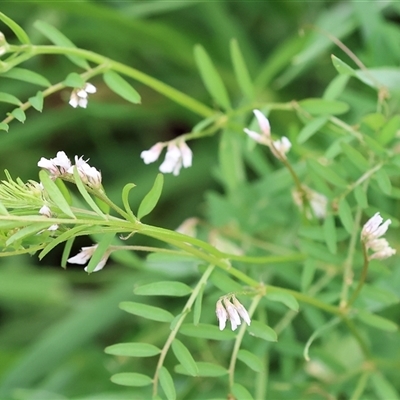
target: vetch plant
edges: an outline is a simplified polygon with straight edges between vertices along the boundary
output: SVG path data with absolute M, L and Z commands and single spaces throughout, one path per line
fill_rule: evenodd
M 0 19 L 20 43 L 10 44 L 0 35 L 0 78 L 10 71 L 21 80 L 46 83 L 45 88 L 23 102 L 11 93 L 0 93 L 0 101 L 6 100 L 15 106 L 0 123 L 0 130 L 8 131 L 13 119 L 30 125 L 31 108 L 45 113 L 44 98 L 67 89 L 71 107 L 87 108 L 89 94 L 110 90 L 137 108 L 142 99 L 128 78 L 152 89 L 199 117 L 198 123 L 189 131 L 168 141 L 156 137 L 148 150 L 138 150 L 145 165 L 158 161 L 165 147 L 165 156 L 147 194 L 135 194 L 135 168 L 126 172 L 126 182 L 117 197 L 103 166 L 93 166 L 86 157 L 64 153 L 37 154 L 38 179 L 23 181 L 7 170 L 0 184 L 0 256 L 37 255 L 40 260 L 60 246 L 64 248 L 59 265 L 66 269 L 67 264 L 83 265 L 90 279 L 127 283 L 134 297 L 116 290 L 112 298 L 129 317 L 113 335 L 105 335 L 108 373 L 126 398 L 180 399 L 227 398 L 234 400 L 303 398 L 315 395 L 348 399 L 398 397 L 397 358 L 386 359 L 398 334 L 398 266 L 396 260 L 398 213 L 395 203 L 400 197 L 398 135 L 400 116 L 387 95 L 393 89 L 376 69 L 354 68 L 333 55 L 331 68 L 338 73 L 321 96 L 283 102 L 267 101 L 251 77 L 237 40 L 230 42 L 231 77 L 222 76 L 204 47 L 196 44 L 193 57 L 210 101 L 209 105 L 133 67 L 88 50 L 77 48 L 61 31 L 41 20 L 33 25 L 52 45 L 34 45 L 25 30 L 1 12 Z M 217 181 L 205 194 L 202 214 L 195 203 L 176 231 L 163 226 L 154 210 L 162 215 L 164 174 L 174 174 L 174 182 L 201 187 L 196 170 L 199 165 Z M 38 71 L 26 70 L 18 66 L 36 57 L 53 54 L 67 57 L 72 63 L 71 72 L 52 83 Z M 355 100 L 350 84 L 352 80 L 376 94 L 374 112 L 367 115 Z M 211 136 L 219 151 L 192 150 L 187 143 Z M 20 372 L 6 379 L 0 397 L 19 389 Z M 104 327 L 115 326 L 120 311 L 114 306 Z M 85 114 L 85 122 L 93 118 L 91 108 L 80 111 L 69 109 L 75 115 Z M 173 193 L 173 213 L 180 207 L 181 194 Z M 98 320 L 109 302 L 106 297 L 99 302 Z M 74 245 L 77 238 L 89 237 L 90 246 Z M 98 96 L 93 104 L 94 113 L 104 97 Z M 269 70 L 263 69 L 257 82 L 263 82 Z M 39 68 L 39 64 L 27 63 L 27 68 Z M 213 165 L 200 165 L 202 157 Z M 97 80 L 101 75 L 105 86 L 101 87 Z M 118 267 L 125 262 L 130 268 Z M 181 167 L 188 169 L 180 176 Z

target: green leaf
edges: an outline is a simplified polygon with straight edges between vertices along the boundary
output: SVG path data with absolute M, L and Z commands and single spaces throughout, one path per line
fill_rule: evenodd
M 25 113 L 22 109 L 18 108 L 15 108 L 11 113 L 16 119 L 22 123 L 24 123 L 26 119 L 26 117 Z
M 30 44 L 30 40 L 26 32 L 14 21 L 8 17 L 4 14 L 0 12 L 0 20 L 6 24 L 14 33 L 18 39 L 21 43 L 29 45 Z
M 114 92 L 124 99 L 132 103 L 137 104 L 141 102 L 141 98 L 138 92 L 124 79 L 114 71 L 108 71 L 103 74 L 104 81 L 109 88 Z
M 138 295 L 163 296 L 173 296 L 180 297 L 189 295 L 193 290 L 187 285 L 181 282 L 171 281 L 160 281 L 156 282 L 139 286 L 134 289 L 134 293 Z
M 240 48 L 236 39 L 232 39 L 230 42 L 230 50 L 231 58 L 237 82 L 244 96 L 246 96 L 249 100 L 253 99 L 254 95 L 254 88 L 245 62 L 242 54 Z
M 200 320 L 202 307 L 202 303 L 203 295 L 205 287 L 205 283 L 204 285 L 203 283 L 195 300 L 195 301 L 193 309 L 193 321 L 194 325 L 198 325 Z
M 132 218 L 134 220 L 136 219 L 130 207 L 129 200 L 129 194 L 130 190 L 136 186 L 136 185 L 132 183 L 129 183 L 125 185 L 122 191 L 122 200 L 125 210 Z
M 38 91 L 35 96 L 31 97 L 28 99 L 33 108 L 42 113 L 44 100 L 43 94 L 41 91 Z
M 5 123 L 0 123 L 0 130 L 4 130 L 4 131 L 8 132 L 9 128 L 9 125 Z
M 396 136 L 400 128 L 400 117 L 399 115 L 395 115 L 387 122 L 385 124 L 382 128 L 377 139 L 380 144 L 385 145 L 391 142 Z
M 387 319 L 377 315 L 372 314 L 367 311 L 363 310 L 358 310 L 357 317 L 359 320 L 368 325 L 384 331 L 390 332 L 394 332 L 398 330 L 398 328 L 397 324 Z
M 44 222 L 42 223 L 37 223 L 29 225 L 19 230 L 7 239 L 6 244 L 6 246 L 10 246 L 13 243 L 26 237 L 28 237 L 38 233 L 38 232 L 46 229 L 52 224 L 48 222 Z
M 198 371 L 198 376 L 203 377 L 216 377 L 223 376 L 228 374 L 228 370 L 219 365 L 214 364 L 207 362 L 197 362 L 196 364 Z M 185 375 L 189 375 L 186 369 L 181 365 L 177 365 L 175 368 L 175 372 Z
M 323 99 L 328 100 L 333 100 L 340 96 L 345 88 L 349 80 L 349 76 L 347 75 L 337 75 L 330 83 L 324 92 L 323 97 Z
M 324 179 L 336 186 L 344 188 L 347 187 L 347 182 L 342 178 L 335 172 L 334 172 L 332 168 L 325 166 L 321 164 L 317 161 L 313 159 L 308 159 L 307 162 L 309 168 L 310 168 L 317 174 Z
M 366 143 L 372 151 L 379 155 L 383 156 L 386 155 L 387 151 L 380 143 L 371 137 L 369 136 L 364 135 L 364 139 Z
M 339 209 L 338 207 L 339 217 L 340 219 L 347 232 L 352 233 L 354 226 L 354 221 L 349 204 L 348 203 L 345 198 L 342 198 L 339 203 Z
M 222 272 L 222 271 L 218 269 L 214 269 L 209 279 L 214 285 L 224 293 L 235 292 L 239 292 L 243 290 L 243 286 L 238 283 L 231 278 L 230 277 L 226 272 Z
M 310 258 L 306 260 L 301 276 L 301 292 L 305 293 L 306 292 L 307 292 L 313 280 L 316 270 L 316 264 L 314 260 Z
M 30 83 L 40 86 L 46 87 L 50 87 L 51 83 L 43 76 L 37 73 L 30 70 L 16 67 L 6 72 L 1 75 L 2 77 L 14 79 L 19 80 Z
M 352 146 L 345 142 L 341 142 L 340 145 L 344 153 L 352 164 L 356 167 L 362 172 L 364 172 L 370 168 L 369 163 L 365 157 L 357 150 Z
M 63 82 L 64 85 L 68 87 L 77 88 L 83 88 L 85 84 L 85 81 L 82 76 L 75 72 L 71 72 L 73 73 L 68 74 L 66 78 Z
M 104 256 L 116 234 L 113 232 L 104 233 L 102 238 L 99 242 L 86 268 L 88 274 L 92 273 L 95 269 L 101 260 Z
M 241 349 L 239 351 L 237 356 L 239 360 L 243 362 L 250 368 L 256 372 L 261 372 L 265 369 L 264 368 L 263 364 L 260 358 L 256 355 L 247 350 Z
M 74 243 L 75 237 L 72 237 L 66 241 L 63 251 L 61 259 L 61 267 L 64 269 L 66 269 L 67 263 L 72 247 L 73 243 Z
M 168 400 L 175 400 L 176 398 L 176 392 L 173 380 L 170 374 L 164 366 L 160 368 L 159 373 L 159 378 L 160 384 Z
M 362 209 L 364 209 L 368 207 L 368 202 L 366 193 L 362 186 L 358 185 L 360 186 L 356 186 L 353 193 L 354 193 L 354 196 L 357 203 Z
M 75 183 L 80 193 L 89 206 L 101 217 L 104 219 L 107 219 L 107 217 L 101 210 L 94 201 L 89 194 L 84 184 L 76 166 L 74 166 L 73 169 L 73 174 L 75 181 Z
M 121 343 L 112 345 L 105 348 L 105 353 L 113 355 L 131 357 L 151 357 L 158 354 L 162 351 L 155 346 L 151 344 L 145 343 Z
M 8 103 L 19 106 L 22 105 L 22 102 L 16 97 L 7 93 L 1 92 L 0 93 L 0 102 Z
M 234 395 L 236 400 L 253 400 L 253 398 L 249 391 L 243 386 L 237 383 L 235 383 L 232 388 L 233 395 Z
M 0 215 L 9 215 L 9 214 L 5 206 L 0 202 Z
M 119 308 L 129 313 L 151 320 L 162 322 L 172 322 L 174 316 L 169 312 L 161 308 L 145 304 L 133 302 L 126 302 L 128 301 L 119 303 Z
M 183 343 L 178 340 L 179 339 L 175 339 L 172 343 L 172 349 L 176 357 L 181 364 L 184 369 L 186 369 L 187 373 L 192 376 L 197 376 L 199 372 L 198 368 L 190 352 Z
M 329 118 L 326 116 L 321 116 L 323 117 L 316 118 L 312 120 L 304 126 L 298 135 L 297 140 L 298 143 L 301 144 L 305 142 L 316 133 L 325 125 Z
M 327 100 L 320 98 L 311 98 L 309 99 L 302 100 L 298 102 L 298 103 L 301 108 L 312 115 L 336 115 L 346 113 L 349 109 L 349 105 L 344 102 L 333 100 Z
M 148 214 L 154 209 L 158 202 L 162 192 L 163 185 L 164 179 L 163 174 L 159 173 L 156 178 L 153 186 L 140 203 L 138 211 L 138 219 L 140 219 Z
M 356 75 L 356 71 L 347 64 L 341 60 L 337 57 L 333 55 L 331 55 L 331 57 L 333 65 L 338 72 L 339 74 L 346 75 L 354 76 Z
M 33 26 L 37 29 L 47 38 L 53 43 L 58 46 L 73 48 L 77 47 L 63 34 L 53 26 L 48 24 L 43 21 L 36 21 Z M 66 55 L 67 58 L 76 65 L 84 69 L 90 69 L 90 65 L 88 63 L 85 59 L 78 56 L 72 55 Z
M 372 386 L 377 396 L 377 399 L 382 400 L 399 400 L 400 396 L 398 392 L 394 386 L 388 381 L 386 377 L 381 374 L 380 372 L 376 371 L 370 377 Z
M 152 384 L 153 380 L 149 377 L 143 374 L 135 373 L 119 373 L 112 376 L 111 379 L 112 382 L 119 385 L 128 386 L 140 387 L 145 386 Z
M 226 110 L 230 110 L 231 106 L 227 91 L 222 80 L 213 63 L 209 56 L 205 50 L 201 45 L 196 45 L 194 49 L 194 54 L 196 63 L 200 73 L 201 77 L 206 88 L 211 96 L 220 106 Z
M 379 170 L 375 172 L 374 177 L 377 181 L 379 187 L 385 195 L 390 195 L 392 191 L 392 185 L 389 177 L 387 173 L 384 168 L 380 168 Z
M 190 324 L 183 324 L 179 331 L 182 334 L 187 336 L 201 338 L 215 340 L 229 340 L 233 339 L 237 336 L 233 331 L 227 330 L 221 331 L 217 326 L 208 324 L 200 324 L 196 325 Z
M 277 334 L 272 328 L 261 322 L 252 320 L 251 324 L 250 325 L 247 329 L 250 335 L 263 339 L 267 341 L 271 341 L 276 342 L 277 340 Z
M 276 302 L 279 302 L 285 305 L 289 308 L 297 312 L 299 309 L 299 305 L 297 301 L 294 296 L 289 293 L 281 293 L 275 292 L 277 293 L 268 293 L 266 297 L 267 299 L 268 300 Z
M 335 221 L 333 215 L 329 214 L 331 215 L 327 215 L 323 223 L 323 227 L 324 237 L 326 243 L 329 250 L 332 254 L 336 254 L 337 250 L 337 236 L 336 232 Z
M 67 201 L 57 186 L 50 178 L 48 174 L 44 169 L 39 172 L 39 176 L 42 183 L 50 198 L 59 209 L 65 214 L 70 217 L 76 219 Z

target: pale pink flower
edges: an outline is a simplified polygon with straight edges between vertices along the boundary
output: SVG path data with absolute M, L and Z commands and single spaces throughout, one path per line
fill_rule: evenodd
M 87 263 L 93 255 L 97 247 L 97 245 L 93 245 L 93 246 L 86 247 L 82 247 L 80 252 L 76 255 L 72 257 L 70 257 L 67 261 L 72 264 L 75 264 L 82 265 Z M 110 253 L 110 251 L 106 251 L 100 261 L 92 272 L 96 272 L 104 268 L 105 265 L 109 257 Z M 83 269 L 87 272 L 87 266 Z
M 222 331 L 226 326 L 226 321 L 229 320 L 231 324 L 231 328 L 233 331 L 236 330 L 239 325 L 241 325 L 241 321 L 240 316 L 249 326 L 251 322 L 250 317 L 247 311 L 243 305 L 238 301 L 234 295 L 228 295 L 218 300 L 216 306 L 216 312 L 217 318 L 219 322 L 219 327 Z M 229 300 L 232 299 L 233 303 Z
M 156 143 L 156 144 L 152 146 L 149 150 L 142 151 L 140 156 L 143 160 L 145 164 L 149 164 L 155 162 L 159 157 L 161 153 L 164 146 L 162 143 Z

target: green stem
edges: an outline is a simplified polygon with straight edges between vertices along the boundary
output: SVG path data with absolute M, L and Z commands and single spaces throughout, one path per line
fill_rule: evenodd
M 237 356 L 239 350 L 246 330 L 246 325 L 242 324 L 239 330 L 235 340 L 234 346 L 232 352 L 230 363 L 228 371 L 229 371 L 229 389 L 231 393 L 233 388 L 234 382 L 234 375 Z M 258 295 L 254 297 L 249 309 L 248 313 L 251 318 L 258 304 L 263 297 L 262 295 Z
M 187 315 L 190 311 L 199 293 L 202 288 L 206 283 L 214 268 L 215 267 L 210 264 L 193 290 L 191 295 L 185 305 L 168 338 L 162 349 L 157 365 L 153 380 L 153 397 L 157 395 L 158 383 L 159 372 L 164 362 L 166 356 L 173 341 L 178 333 L 179 329 Z
M 352 295 L 346 307 L 350 307 L 355 301 L 359 295 L 364 285 L 367 276 L 369 263 L 367 248 L 363 242 L 362 248 L 363 246 L 363 252 L 364 262 L 362 271 L 361 276 L 356 289 Z
M 140 71 L 136 69 L 93 52 L 87 50 L 76 48 L 56 46 L 46 45 L 23 45 L 20 49 L 26 52 L 8 63 L 5 70 L 8 70 L 26 60 L 38 55 L 43 54 L 75 55 L 99 65 L 103 65 L 108 67 L 108 69 L 113 70 L 136 80 L 153 89 L 159 93 L 169 98 L 184 107 L 203 117 L 209 117 L 215 114 L 214 110 L 193 98 L 178 90 Z

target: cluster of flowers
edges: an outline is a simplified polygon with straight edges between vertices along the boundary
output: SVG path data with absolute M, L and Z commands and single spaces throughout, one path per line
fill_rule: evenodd
M 88 94 L 91 94 L 96 93 L 96 87 L 93 85 L 89 83 L 85 83 L 85 85 L 81 88 L 76 89 L 72 90 L 70 97 L 69 103 L 72 107 L 77 108 L 78 106 L 82 108 L 86 108 L 88 103 Z
M 160 172 L 165 173 L 172 173 L 176 176 L 178 175 L 182 167 L 187 168 L 192 165 L 192 152 L 184 141 L 180 140 L 177 144 L 175 141 L 169 143 L 168 146 L 164 162 L 159 167 Z M 162 151 L 166 144 L 160 142 L 157 143 L 148 150 L 142 152 L 141 157 L 146 165 L 156 161 L 159 157 Z
M 247 311 L 243 305 L 236 299 L 235 295 L 228 295 L 219 299 L 216 304 L 216 312 L 217 318 L 219 322 L 219 329 L 221 330 L 225 329 L 226 325 L 226 321 L 229 320 L 231 324 L 231 328 L 233 331 L 236 330 L 239 325 L 241 325 L 241 317 L 246 324 L 250 326 L 251 320 L 249 315 Z
M 50 175 L 53 179 L 63 176 L 73 175 L 73 168 L 76 167 L 83 182 L 95 189 L 101 189 L 102 174 L 95 168 L 90 166 L 82 157 L 75 156 L 75 164 L 73 165 L 67 156 L 64 151 L 59 151 L 55 158 L 49 159 L 42 157 L 37 164 L 40 167 L 49 171 Z
M 388 229 L 389 225 L 391 224 L 391 220 L 389 219 L 384 222 L 378 211 L 372 218 L 371 217 L 363 227 L 361 234 L 361 239 L 365 246 L 367 250 L 371 250 L 373 253 L 369 256 L 369 260 L 374 259 L 384 259 L 390 257 L 396 253 L 395 249 L 391 248 L 387 240 L 380 237 L 385 234 Z

